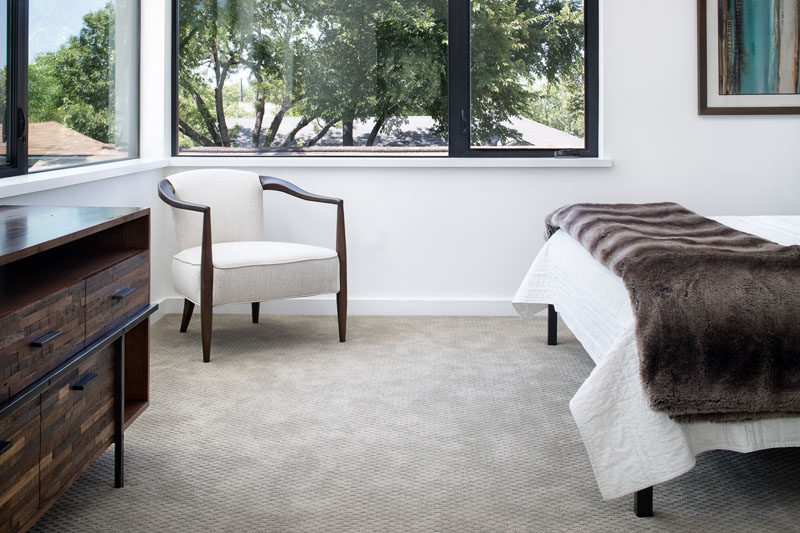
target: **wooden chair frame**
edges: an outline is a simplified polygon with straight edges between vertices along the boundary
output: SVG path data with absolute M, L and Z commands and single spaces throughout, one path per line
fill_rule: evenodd
M 213 272 L 211 218 L 211 210 L 209 206 L 182 201 L 176 197 L 174 188 L 167 178 L 158 183 L 158 195 L 166 203 L 175 208 L 203 213 L 203 225 L 201 247 L 201 299 L 200 304 L 203 362 L 210 362 L 210 354 L 213 307 Z M 282 192 L 294 197 L 311 202 L 333 204 L 337 206 L 336 249 L 339 260 L 340 289 L 336 296 L 337 302 L 338 327 L 340 343 L 346 341 L 347 301 L 347 272 L 344 203 L 342 199 L 317 195 L 304 190 L 288 181 L 270 176 L 259 176 L 262 189 Z M 187 330 L 195 304 L 188 299 L 184 299 L 184 306 L 180 330 L 182 333 Z M 260 308 L 260 302 L 251 302 L 252 322 L 257 324 Z

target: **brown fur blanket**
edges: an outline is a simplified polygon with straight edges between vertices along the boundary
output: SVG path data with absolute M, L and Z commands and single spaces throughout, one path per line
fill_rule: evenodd
M 651 407 L 681 421 L 725 421 L 800 415 L 800 246 L 783 246 L 731 228 L 698 215 L 674 203 L 649 204 L 578 204 L 562 207 L 546 217 L 548 239 L 559 227 L 580 242 L 595 258 L 623 279 L 633 307 L 642 381 Z

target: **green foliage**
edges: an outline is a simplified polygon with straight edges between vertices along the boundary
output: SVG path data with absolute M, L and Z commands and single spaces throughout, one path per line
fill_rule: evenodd
M 585 134 L 584 111 L 585 107 L 584 94 L 583 60 L 575 63 L 573 67 L 552 83 L 542 79 L 531 91 L 531 99 L 524 115 L 533 120 L 571 134 L 582 139 Z
M 39 55 L 29 67 L 29 110 L 31 122 L 56 121 L 101 142 L 113 142 L 114 136 L 112 118 L 113 114 L 114 88 L 112 80 L 113 50 L 110 39 L 113 31 L 114 19 L 114 6 L 110 3 L 98 11 L 87 14 L 83 19 L 84 23 L 78 35 L 71 37 L 58 51 Z
M 558 0 L 473 0 L 471 23 L 473 27 L 471 39 L 472 99 L 471 111 L 472 115 L 471 142 L 475 145 L 488 145 L 522 143 L 519 132 L 502 125 L 514 116 L 524 116 L 555 128 L 575 134 L 583 128 L 583 95 L 575 91 L 577 82 L 583 92 L 583 23 L 582 2 Z M 538 88 L 532 89 L 533 80 Z M 579 96 L 579 107 L 575 96 Z
M 248 95 L 256 116 L 254 141 L 271 144 L 275 131 L 258 137 L 272 118 L 273 130 L 285 116 L 303 117 L 300 123 L 313 124 L 324 134 L 326 124 L 340 122 L 346 130 L 356 121 L 375 121 L 375 133 L 400 127 L 411 115 L 426 115 L 434 118 L 434 135 L 447 136 L 447 0 L 180 0 L 180 129 L 187 144 L 227 146 L 233 136 L 225 134 L 225 116 L 244 116 L 241 106 L 232 101 L 233 92 L 226 84 L 231 73 L 247 73 L 250 87 Z M 521 143 L 521 134 L 503 124 L 514 117 L 527 117 L 577 135 L 583 132 L 583 2 L 579 0 L 472 0 L 472 144 Z

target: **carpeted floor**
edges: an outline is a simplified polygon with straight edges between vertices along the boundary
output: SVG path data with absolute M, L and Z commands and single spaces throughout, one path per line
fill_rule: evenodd
M 338 343 L 334 317 L 265 317 L 255 326 L 244 316 L 216 316 L 211 364 L 201 363 L 199 321 L 193 322 L 187 334 L 178 334 L 179 316 L 166 316 L 152 329 L 151 406 L 126 433 L 126 488 L 113 490 L 113 448 L 101 457 L 39 522 L 34 531 L 271 531 L 336 532 L 359 531 L 800 531 L 800 449 L 774 450 L 745 455 L 726 452 L 704 453 L 693 472 L 655 488 L 655 518 L 639 520 L 632 515 L 630 497 L 604 503 L 599 495 L 583 446 L 568 410 L 568 401 L 593 367 L 590 359 L 562 325 L 560 346 L 545 346 L 545 319 L 434 317 L 350 317 L 348 343 Z

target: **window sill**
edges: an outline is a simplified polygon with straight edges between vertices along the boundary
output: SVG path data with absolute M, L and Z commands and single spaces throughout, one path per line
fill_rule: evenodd
M 51 170 L 0 179 L 0 198 L 5 198 L 25 194 L 38 192 L 85 183 L 123 176 L 140 172 L 167 167 L 169 163 L 167 159 L 133 159 L 108 163 Z
M 612 159 L 602 158 L 476 158 L 421 157 L 365 157 L 279 156 L 246 157 L 206 156 L 200 157 L 186 156 L 169 158 L 169 167 L 233 167 L 246 168 L 283 167 L 384 168 L 607 168 L 613 165 Z
M 113 178 L 166 167 L 218 167 L 241 168 L 291 167 L 371 168 L 607 168 L 612 166 L 612 160 L 605 158 L 427 158 L 420 157 L 402 158 L 350 157 L 192 157 L 185 156 L 166 159 L 135 159 L 95 165 L 59 169 L 0 179 L 0 199 Z

